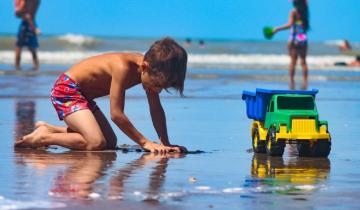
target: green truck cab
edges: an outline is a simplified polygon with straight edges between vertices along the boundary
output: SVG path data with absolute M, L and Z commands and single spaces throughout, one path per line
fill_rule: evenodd
M 255 93 L 244 91 L 242 98 L 246 101 L 247 111 L 248 118 L 253 119 L 251 130 L 252 144 L 254 152 L 259 153 L 266 153 L 272 156 L 282 156 L 286 144 L 297 144 L 297 149 L 299 156 L 306 156 L 327 157 L 331 149 L 331 138 L 328 129 L 328 125 L 327 121 L 320 121 L 319 116 L 315 102 L 315 97 L 317 90 L 306 91 L 284 90 L 275 90 L 257 89 Z

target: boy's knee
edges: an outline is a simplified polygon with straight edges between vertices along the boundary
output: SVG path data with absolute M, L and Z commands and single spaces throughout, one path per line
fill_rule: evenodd
M 98 141 L 100 142 L 96 142 L 88 143 L 86 147 L 86 150 L 93 151 L 100 150 L 104 150 L 106 147 L 106 142 L 104 141 Z
M 86 142 L 86 150 L 93 151 L 98 150 L 102 150 L 106 149 L 107 145 L 106 140 L 103 138 L 91 138 L 93 139 L 88 139 L 90 140 Z

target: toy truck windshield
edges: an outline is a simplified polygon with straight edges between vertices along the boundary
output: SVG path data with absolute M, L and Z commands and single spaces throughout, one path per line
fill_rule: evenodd
M 314 110 L 315 106 L 313 97 L 309 96 L 303 97 L 295 97 L 279 96 L 277 99 L 277 107 L 278 109 L 295 110 Z

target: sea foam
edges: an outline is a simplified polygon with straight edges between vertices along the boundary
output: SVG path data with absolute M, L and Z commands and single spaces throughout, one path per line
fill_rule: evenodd
M 218 68 L 220 67 L 225 68 L 229 67 L 234 68 L 263 68 L 282 67 L 287 68 L 290 60 L 288 55 L 282 54 L 189 54 L 188 63 L 190 67 L 193 66 L 200 68 Z M 59 65 L 71 65 L 80 61 L 85 58 L 104 53 L 99 51 L 40 51 L 39 56 L 40 62 L 44 64 Z M 309 66 L 321 69 L 334 67 L 334 62 L 350 62 L 354 59 L 352 56 L 340 55 L 311 55 L 306 59 Z M 0 51 L 0 64 L 13 64 L 14 60 L 14 52 L 9 50 Z M 22 63 L 31 64 L 32 60 L 30 53 L 24 52 L 22 58 Z
M 32 209 L 39 209 L 44 208 L 48 209 L 53 208 L 62 208 L 66 207 L 66 204 L 57 202 L 43 201 L 39 200 L 27 201 L 23 201 L 7 199 L 1 196 L 0 197 L 0 209 L 3 210 L 8 210 L 27 209 L 31 208 Z
M 62 35 L 57 37 L 58 40 L 70 43 L 71 44 L 82 46 L 87 45 L 92 45 L 98 42 L 99 40 L 93 37 L 79 34 L 67 33 L 69 34 Z

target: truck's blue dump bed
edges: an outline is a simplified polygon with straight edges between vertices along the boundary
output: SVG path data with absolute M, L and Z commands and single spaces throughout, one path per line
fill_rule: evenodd
M 263 121 L 265 120 L 266 109 L 269 102 L 273 94 L 300 94 L 311 95 L 315 96 L 318 92 L 317 88 L 309 91 L 305 90 L 272 90 L 256 88 L 256 92 L 243 91 L 242 98 L 246 103 L 246 109 L 247 117 L 251 119 Z

